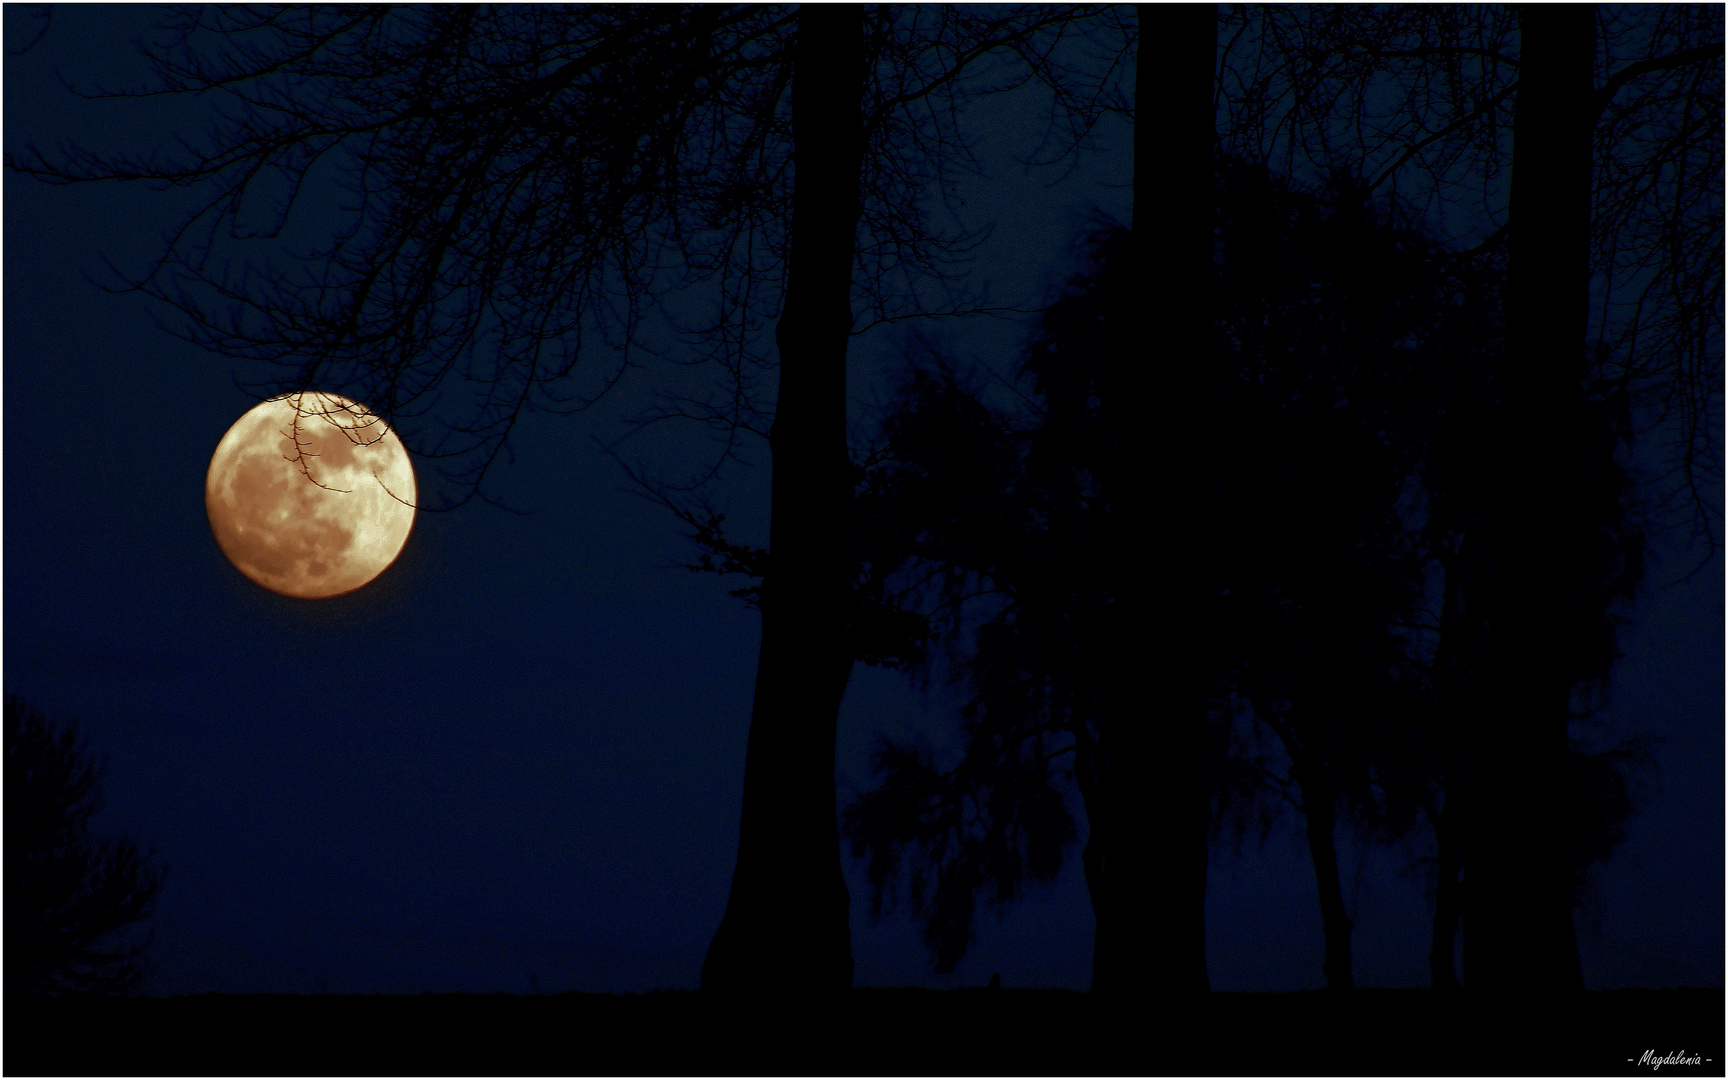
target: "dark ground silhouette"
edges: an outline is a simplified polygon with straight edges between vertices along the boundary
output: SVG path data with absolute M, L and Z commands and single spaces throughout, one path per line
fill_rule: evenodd
M 209 996 L 8 1005 L 4 1069 L 10 1075 L 1344 1075 L 1723 1075 L 1723 990 L 1603 991 L 1532 1001 L 1414 991 L 1269 994 L 1215 993 L 1185 1007 L 1105 1003 L 1097 996 L 1067 990 L 858 990 L 827 996 L 764 996 L 736 1003 L 695 991 L 639 995 Z M 1638 1065 L 1646 1050 L 1703 1059 L 1695 1065 Z

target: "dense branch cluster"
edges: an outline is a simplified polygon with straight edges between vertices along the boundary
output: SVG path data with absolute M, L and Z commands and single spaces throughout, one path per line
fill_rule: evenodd
M 1672 500 L 1714 550 L 1709 524 L 1718 513 L 1711 481 L 1720 476 L 1720 418 L 1715 412 L 1722 382 L 1722 161 L 1723 36 L 1720 12 L 1690 5 L 1602 6 L 1598 8 L 1592 226 L 1591 394 L 1621 412 L 1620 441 L 1629 442 L 1633 425 L 1659 429 L 1663 503 Z M 1374 6 L 1230 7 L 1221 18 L 1220 132 L 1227 149 L 1313 184 L 1340 174 L 1411 201 L 1462 256 L 1492 253 L 1506 237 L 1512 113 L 1518 84 L 1519 20 L 1514 7 L 1438 5 L 1383 8 Z
M 1717 546 L 1711 523 L 1720 517 L 1721 419 L 1723 332 L 1723 23 L 1720 11 L 1691 5 L 1666 5 L 1654 10 L 1605 6 L 1599 9 L 1598 84 L 1604 87 L 1595 135 L 1595 197 L 1591 241 L 1593 284 L 1592 338 L 1601 380 L 1652 410 L 1644 426 L 1665 425 L 1672 432 L 1661 439 L 1658 467 L 1663 470 L 1659 499 L 1675 502 L 1694 534 Z
M 181 16 L 155 44 L 156 93 L 204 95 L 217 103 L 214 130 L 169 148 L 118 158 L 76 148 L 24 154 L 11 167 L 51 181 L 142 180 L 193 187 L 200 202 L 155 264 L 132 276 L 131 284 L 186 311 L 191 339 L 224 354 L 281 364 L 268 390 L 340 389 L 385 416 L 422 455 L 449 458 L 458 490 L 473 492 L 527 407 L 582 410 L 656 354 L 687 363 L 717 361 L 718 377 L 687 394 L 667 380 L 660 414 L 711 423 L 729 454 L 748 432 L 765 433 L 773 411 L 771 324 L 782 307 L 794 165 L 789 127 L 795 9 L 757 6 L 369 6 L 205 7 Z M 1065 149 L 1080 144 L 1105 107 L 1112 57 L 1123 53 L 1123 26 L 1088 9 L 1028 7 L 1002 11 L 941 6 L 875 9 L 869 18 L 865 121 L 868 142 L 854 280 L 865 313 L 888 319 L 937 300 L 976 234 L 931 208 L 951 193 L 957 173 L 975 166 L 957 120 L 968 99 L 1038 81 L 1051 89 L 1051 134 Z

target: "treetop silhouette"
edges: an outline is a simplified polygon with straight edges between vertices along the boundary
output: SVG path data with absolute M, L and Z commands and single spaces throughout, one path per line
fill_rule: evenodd
M 91 835 L 90 820 L 101 806 L 102 764 L 92 757 L 75 724 L 58 724 L 12 695 L 6 698 L 5 857 L 5 981 L 7 995 L 77 995 L 130 993 L 141 987 L 145 974 L 143 947 L 134 931 L 151 913 L 165 876 L 152 854 L 132 840 Z

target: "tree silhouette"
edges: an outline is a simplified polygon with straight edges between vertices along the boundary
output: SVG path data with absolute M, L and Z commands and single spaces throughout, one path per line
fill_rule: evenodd
M 11 695 L 5 702 L 6 744 L 5 811 L 5 988 L 8 996 L 114 994 L 136 991 L 144 978 L 143 949 L 132 932 L 150 915 L 164 876 L 153 857 L 131 840 L 91 836 L 89 820 L 100 807 L 102 767 L 91 756 L 73 724 L 57 724 Z
M 1397 209 L 1373 206 L 1344 179 L 1323 195 L 1305 194 L 1233 161 L 1224 169 L 1217 231 L 1222 251 L 1218 316 L 1229 385 L 1223 392 L 1226 455 L 1219 471 L 1229 478 L 1212 512 L 1225 526 L 1226 649 L 1232 689 L 1276 735 L 1289 761 L 1288 783 L 1302 813 L 1319 889 L 1329 987 L 1352 986 L 1350 926 L 1339 881 L 1334 833 L 1341 814 L 1397 833 L 1408 830 L 1426 775 L 1410 635 L 1425 583 L 1413 505 L 1452 357 L 1471 348 L 1476 313 L 1459 307 L 1464 284 L 1420 227 Z
M 1173 469 L 1156 481 L 1135 452 L 1144 448 L 1168 461 L 1186 458 L 1209 430 L 1197 388 L 1208 376 L 1207 267 L 1210 261 L 1207 217 L 1190 211 L 1209 200 L 1217 8 L 1210 5 L 1139 6 L 1134 20 L 1136 50 L 1157 36 L 1158 60 L 1136 65 L 1134 171 L 1135 232 L 1113 246 L 1117 268 L 1099 288 L 1134 295 L 1149 308 L 1130 321 L 1117 300 L 1080 299 L 1045 312 L 1045 328 L 1088 317 L 1096 364 L 1028 363 L 1030 380 L 1051 406 L 1040 431 L 1078 436 L 1085 442 L 1051 454 L 1034 438 L 1024 451 L 1042 500 L 1070 526 L 1067 547 L 1051 544 L 1045 522 L 1015 514 L 962 526 L 952 512 L 978 502 L 950 487 L 937 517 L 902 517 L 918 529 L 938 519 L 964 531 L 1003 530 L 1008 521 L 1039 538 L 1023 548 L 996 538 L 971 552 L 929 551 L 935 560 L 1022 590 L 981 638 L 1003 652 L 1005 680 L 986 678 L 978 688 L 999 722 L 1009 717 L 1029 735 L 1071 740 L 1071 746 L 1044 746 L 1029 762 L 1073 754 L 1074 774 L 1086 795 L 1089 832 L 1084 858 L 1096 921 L 1093 986 L 1099 991 L 1185 993 L 1207 989 L 1204 910 L 1208 826 L 1205 769 L 1207 689 L 1203 657 L 1188 654 L 1188 637 L 1150 647 L 1156 625 L 1200 626 L 1211 616 L 1201 575 L 1181 575 L 1156 593 L 1144 585 L 1142 508 L 1161 500 L 1191 506 L 1207 487 L 1203 470 Z M 1051 840 L 1036 829 L 1066 829 L 1043 776 L 1005 786 L 999 831 L 984 827 L 982 849 L 961 840 L 965 815 L 950 807 L 955 856 L 932 910 L 949 914 L 935 946 L 939 956 L 956 958 L 970 932 L 973 883 L 989 865 L 999 904 L 1012 896 L 1022 866 L 1036 878 L 1054 870 Z M 1146 430 L 1141 412 L 1155 388 L 1196 407 Z M 1162 538 L 1164 557 L 1176 566 L 1200 557 L 1206 545 L 1197 534 L 1178 530 Z M 1093 575 L 1077 581 L 1052 573 L 1046 589 L 1032 563 L 1073 556 L 1089 561 Z M 1142 691 L 1138 675 L 1149 654 L 1163 663 L 1169 693 L 1153 704 Z M 1030 673 L 1022 660 L 1036 652 L 1075 660 L 1060 673 Z M 1131 793 L 1110 774 L 1155 775 L 1158 780 Z M 874 567 L 896 565 L 897 554 L 872 550 L 858 558 Z M 883 882 L 894 859 L 879 845 L 872 879 Z M 1072 517 L 1075 504 L 1089 510 L 1084 524 Z M 1005 746 L 1025 747 L 1025 739 L 1002 736 Z M 1086 611 L 1076 592 L 1102 605 Z M 972 744 L 1000 737 L 973 732 Z M 1148 617 L 1155 601 L 1164 619 Z
M 1035 373 L 1028 378 L 1045 406 L 1037 428 L 996 413 L 979 400 L 979 387 L 940 367 L 913 371 L 888 416 L 870 498 L 858 506 L 876 522 L 869 562 L 912 577 L 901 596 L 948 647 L 935 655 L 925 652 L 916 670 L 927 679 L 945 659 L 949 676 L 970 691 L 962 712 L 964 744 L 957 763 L 938 762 L 929 749 L 884 741 L 873 756 L 883 784 L 846 809 L 842 820 L 855 855 L 866 857 L 874 912 L 896 896 L 903 875 L 936 970 L 952 971 L 971 942 L 979 894 L 999 908 L 1018 895 L 1025 881 L 1053 879 L 1075 830 L 1061 780 L 1077 781 L 1088 817 L 1104 818 L 1108 786 L 1098 748 L 1107 628 L 1102 616 L 1117 577 L 1102 559 L 1104 498 L 1087 477 L 1103 449 L 1096 405 L 1097 352 L 1075 349 L 1045 387 Z M 1099 309 L 1083 291 L 1051 306 L 1045 323 L 1085 329 Z M 1095 830 L 1084 854 L 1090 890 L 1099 893 L 1103 830 Z M 1121 289 L 1124 246 L 1119 235 L 1109 247 L 1118 264 L 1111 284 Z M 1076 441 L 1051 454 L 1043 444 L 1067 438 Z M 978 600 L 987 605 L 979 626 L 970 624 Z
M 337 388 L 381 414 L 416 451 L 452 462 L 445 478 L 471 496 L 528 407 L 582 411 L 672 338 L 682 360 L 711 361 L 719 379 L 694 395 L 665 380 L 665 416 L 692 420 L 719 432 L 714 470 L 752 436 L 767 440 L 773 464 L 769 551 L 759 598 L 764 627 L 747 749 L 738 859 L 726 912 L 702 970 L 704 987 L 848 986 L 852 965 L 832 787 L 835 721 L 851 667 L 839 536 L 852 481 L 845 440 L 846 349 L 858 306 L 877 320 L 928 312 L 970 237 L 931 214 L 927 194 L 973 163 L 956 123 L 968 95 L 1035 83 L 1051 92 L 1053 135 L 1070 150 L 1099 115 L 1119 28 L 1090 9 L 582 5 L 562 10 L 536 7 L 224 8 L 185 15 L 155 54 L 160 92 L 220 92 L 225 105 L 209 135 L 129 157 L 70 149 L 9 162 L 46 181 L 139 180 L 196 187 L 205 199 L 134 286 L 187 312 L 189 338 L 223 354 L 284 365 L 264 391 Z M 1102 62 L 1080 34 L 1078 66 L 1064 62 L 1077 28 L 1097 30 Z M 339 189 L 347 200 L 332 215 L 301 212 Z
M 1221 422 L 1208 502 L 1201 507 L 1211 557 L 1193 571 L 1223 596 L 1202 662 L 1210 712 L 1226 720 L 1234 699 L 1278 738 L 1284 763 L 1260 762 L 1215 722 L 1210 774 L 1218 829 L 1258 803 L 1243 778 L 1287 794 L 1303 815 L 1319 892 L 1329 986 L 1351 987 L 1350 922 L 1339 881 L 1334 830 L 1350 819 L 1370 841 L 1408 838 L 1426 813 L 1438 840 L 1436 983 L 1448 972 L 1458 908 L 1458 686 L 1475 676 L 1481 595 L 1467 586 L 1462 507 L 1481 488 L 1458 474 L 1484 367 L 1500 350 L 1497 270 L 1452 258 L 1404 208 L 1374 205 L 1348 177 L 1309 195 L 1240 162 L 1223 161 L 1214 195 L 1218 263 L 1211 297 L 1218 362 L 1204 393 Z M 906 571 L 905 599 L 948 646 L 951 676 L 966 687 L 961 750 L 947 763 L 919 744 L 883 742 L 874 760 L 883 782 L 844 813 L 844 830 L 867 863 L 875 911 L 904 895 L 921 919 L 934 967 L 951 971 L 969 945 L 978 900 L 1002 907 L 1030 880 L 1049 880 L 1075 830 L 1061 792 L 1077 789 L 1088 825 L 1082 861 L 1096 908 L 1112 781 L 1099 752 L 1112 623 L 1104 615 L 1121 595 L 1107 559 L 1112 444 L 1098 391 L 1111 354 L 1143 309 L 1131 287 L 1129 238 L 1120 231 L 1095 238 L 1091 264 L 1050 309 L 1020 371 L 1026 409 L 1004 413 L 985 404 L 992 386 L 941 361 L 912 370 L 889 412 L 862 511 L 877 515 L 876 539 L 860 560 Z M 1588 486 L 1591 542 L 1606 575 L 1574 651 L 1582 678 L 1606 680 L 1617 619 L 1612 609 L 1636 580 L 1642 537 L 1624 501 L 1630 479 L 1603 435 Z M 1578 833 L 1559 845 L 1574 876 L 1607 853 L 1630 808 L 1625 787 L 1635 745 L 1599 753 L 1570 752 L 1561 804 Z M 969 629 L 959 611 L 983 595 L 986 610 Z M 1447 590 L 1438 616 L 1426 609 L 1437 574 Z
M 1129 234 L 1116 230 L 1093 240 L 1090 265 L 1049 310 L 1019 374 L 1031 412 L 995 412 L 981 400 L 985 387 L 940 364 L 913 371 L 886 419 L 872 510 L 902 546 L 869 549 L 872 565 L 899 565 L 933 586 L 918 598 L 950 645 L 951 675 L 967 687 L 961 758 L 945 768 L 919 747 L 884 743 L 876 758 L 885 782 L 846 811 L 844 828 L 868 864 L 877 910 L 904 877 L 938 970 L 950 970 L 966 948 L 977 894 L 1001 906 L 1026 879 L 1048 879 L 1074 831 L 1059 796 L 1068 782 L 1079 792 L 1089 828 L 1082 860 L 1096 911 L 1111 902 L 1102 863 L 1111 843 L 1140 847 L 1147 839 L 1119 833 L 1109 811 L 1126 771 L 1110 770 L 1107 715 L 1113 634 L 1139 632 L 1107 617 L 1125 586 L 1107 552 L 1125 468 L 1113 455 L 1139 460 L 1137 448 L 1113 440 L 1104 396 L 1112 357 L 1139 334 L 1142 313 Z M 1399 455 L 1372 442 L 1398 422 L 1407 430 L 1423 420 L 1384 384 L 1420 382 L 1428 355 L 1399 358 L 1391 343 L 1426 331 L 1421 349 L 1438 353 L 1443 308 L 1437 275 L 1390 279 L 1370 292 L 1362 284 L 1389 253 L 1418 264 L 1407 230 L 1380 237 L 1346 214 L 1322 223 L 1313 199 L 1294 212 L 1295 197 L 1232 166 L 1218 174 L 1219 281 L 1213 288 L 1218 333 L 1236 336 L 1202 386 L 1213 416 L 1232 418 L 1209 476 L 1209 501 L 1194 509 L 1210 555 L 1191 572 L 1229 597 L 1193 671 L 1209 714 L 1251 669 L 1232 649 L 1259 647 L 1253 676 L 1271 682 L 1273 606 L 1256 598 L 1269 587 L 1306 596 L 1290 577 L 1305 560 L 1351 558 L 1351 539 L 1330 531 L 1293 546 L 1289 519 L 1354 522 L 1375 511 L 1363 477 L 1335 472 L 1367 450 L 1390 501 L 1418 436 L 1405 429 Z M 1344 424 L 1329 407 L 1345 367 L 1367 442 L 1332 438 L 1323 467 L 1312 449 Z M 1111 951 L 1102 910 L 1095 948 L 1095 985 L 1107 984 Z M 1274 463 L 1302 457 L 1311 457 L 1300 493 Z M 992 605 L 971 633 L 961 610 L 982 592 Z M 1361 582 L 1332 581 L 1330 592 L 1363 598 Z M 1344 640 L 1349 619 L 1337 614 L 1337 627 L 1305 629 Z M 1303 764 L 1332 768 L 1340 753 L 1311 754 Z M 1331 366 L 1306 359 L 1314 348 L 1334 350 Z M 1288 417 L 1316 400 L 1305 428 Z M 1258 328 L 1258 342 L 1242 342 L 1244 322 Z M 1322 278 L 1328 286 L 1320 308 L 1311 286 Z M 1153 747 L 1172 730 L 1164 724 L 1150 736 Z
M 1208 826 L 1205 775 L 1207 688 L 1200 657 L 1186 655 L 1186 639 L 1152 648 L 1151 602 L 1179 625 L 1198 625 L 1211 617 L 1205 589 L 1184 575 L 1156 594 L 1145 591 L 1138 566 L 1144 545 L 1139 512 L 1157 495 L 1180 505 L 1198 498 L 1207 485 L 1199 471 L 1172 470 L 1157 486 L 1131 450 L 1148 446 L 1140 410 L 1152 395 L 1155 367 L 1163 374 L 1157 392 L 1198 404 L 1204 395 L 1190 392 L 1208 373 L 1207 277 L 1210 241 L 1205 215 L 1183 211 L 1207 203 L 1214 143 L 1212 98 L 1217 9 L 1210 5 L 1139 5 L 1133 25 L 1136 50 L 1155 35 L 1161 45 L 1156 63 L 1136 64 L 1134 115 L 1161 117 L 1158 125 L 1136 122 L 1132 251 L 1116 244 L 1118 268 L 1108 288 L 1137 294 L 1156 328 L 1098 311 L 1089 333 L 1110 339 L 1091 353 L 1103 363 L 1064 375 L 1059 364 L 1044 364 L 1033 380 L 1063 381 L 1068 394 L 1052 392 L 1045 430 L 1086 428 L 1093 444 L 1066 458 L 1028 447 L 1028 467 L 1079 474 L 1041 477 L 1064 514 L 1074 498 L 1103 513 L 1087 521 L 1099 543 L 1074 542 L 1101 574 L 1078 586 L 1106 605 L 1080 615 L 1058 586 L 1046 594 L 1017 596 L 1014 633 L 992 632 L 1011 651 L 1049 619 L 1063 620 L 1051 633 L 1083 636 L 1101 649 L 1055 686 L 1043 704 L 996 705 L 997 716 L 1044 717 L 1033 728 L 1075 740 L 1071 748 L 1047 747 L 1045 759 L 1071 752 L 1090 795 L 1085 862 L 1098 928 L 1095 939 L 1094 988 L 1109 993 L 1187 993 L 1207 989 L 1204 910 Z M 987 844 L 994 853 L 983 859 L 1011 877 L 1017 865 L 1053 870 L 1049 844 L 1012 828 Z M 1187 456 L 1209 428 L 1199 408 L 1154 426 L 1149 448 L 1169 461 Z M 1052 551 L 1011 553 L 998 540 L 955 565 L 1000 581 L 1009 568 L 988 560 L 1040 558 Z M 1015 786 L 1028 799 L 1026 823 L 1062 828 L 1040 781 Z M 1138 673 L 1148 654 L 1163 661 L 1171 693 L 1153 705 L 1140 690 Z M 1179 530 L 1162 539 L 1166 558 L 1178 566 L 1204 552 L 1205 543 Z M 941 937 L 945 956 L 970 932 L 971 891 L 948 892 L 967 915 Z M 1135 794 L 1106 778 L 1111 773 L 1157 773 L 1158 780 Z M 905 555 L 871 548 L 856 557 L 876 575 Z M 1046 311 L 1045 324 L 1078 317 L 1084 302 Z M 996 876 L 999 902 L 1014 894 L 1007 878 Z M 988 695 L 1022 695 L 1025 690 L 994 686 Z M 1011 516 L 981 527 L 1000 531 Z M 1156 754 L 1149 733 L 1161 729 Z M 1034 573 L 1016 576 L 1030 589 Z
M 1463 831 L 1471 867 L 1468 942 L 1474 986 L 1577 986 L 1580 976 L 1570 914 L 1575 882 L 1567 853 L 1579 804 L 1570 798 L 1570 724 L 1589 640 L 1611 625 L 1603 606 L 1625 596 L 1638 577 L 1626 547 L 1602 546 L 1591 493 L 1614 487 L 1602 465 L 1601 439 L 1628 451 L 1633 427 L 1614 419 L 1640 406 L 1665 419 L 1673 467 L 1663 481 L 1707 535 L 1713 512 L 1700 483 L 1716 469 L 1710 402 L 1720 378 L 1721 24 L 1719 14 L 1677 5 L 1651 8 L 1395 9 L 1240 9 L 1226 27 L 1228 141 L 1245 155 L 1282 158 L 1286 171 L 1341 171 L 1365 178 L 1371 190 L 1389 182 L 1440 220 L 1483 220 L 1458 254 L 1476 258 L 1510 248 L 1504 305 L 1506 349 L 1483 378 L 1475 482 L 1474 527 L 1464 549 L 1447 556 L 1474 603 L 1471 678 L 1448 687 L 1459 696 L 1458 769 L 1468 790 L 1467 825 L 1449 824 L 1446 863 Z

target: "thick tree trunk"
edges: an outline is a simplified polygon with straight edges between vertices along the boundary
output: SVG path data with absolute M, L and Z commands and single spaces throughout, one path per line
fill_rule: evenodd
M 1510 192 L 1510 260 L 1506 291 L 1506 357 L 1495 377 L 1498 416 L 1492 433 L 1499 469 L 1488 502 L 1489 623 L 1481 673 L 1467 737 L 1470 817 L 1468 841 L 1470 896 L 1465 918 L 1465 986 L 1471 990 L 1564 989 L 1582 985 L 1574 931 L 1561 780 L 1568 744 L 1573 597 L 1578 568 L 1577 428 L 1581 415 L 1587 312 L 1591 169 L 1589 104 L 1594 50 L 1594 7 L 1574 5 L 1528 5 L 1524 10 Z
M 845 430 L 846 349 L 851 327 L 850 293 L 862 162 L 863 12 L 856 5 L 806 5 L 800 10 L 791 95 L 796 177 L 785 304 L 776 335 L 780 359 L 779 397 L 770 442 L 772 453 L 770 559 L 761 594 L 762 636 L 746 760 L 738 855 L 728 906 L 702 966 L 702 988 L 785 992 L 849 987 L 852 973 L 847 892 L 841 866 L 834 783 L 835 734 L 839 706 L 852 663 L 843 623 L 845 587 L 840 539 L 849 492 Z
M 1353 990 L 1351 946 L 1352 921 L 1347 914 L 1339 878 L 1334 834 L 1337 796 L 1331 785 L 1318 777 L 1316 767 L 1311 765 L 1298 771 L 1297 780 L 1301 795 L 1309 849 L 1316 876 L 1325 944 L 1323 970 L 1329 990 Z
M 1179 523 L 1199 518 L 1205 485 L 1194 469 L 1209 330 L 1207 311 L 1211 255 L 1212 158 L 1215 141 L 1212 89 L 1216 50 L 1216 5 L 1142 5 L 1136 96 L 1134 222 L 1135 259 L 1157 334 L 1136 335 L 1139 347 L 1120 351 L 1104 395 L 1116 440 L 1111 563 L 1121 571 L 1115 596 L 1102 753 L 1106 764 L 1111 819 L 1098 875 L 1108 895 L 1094 898 L 1097 925 L 1092 988 L 1104 992 L 1193 992 L 1208 989 L 1204 946 L 1208 816 L 1204 665 L 1195 646 L 1204 616 L 1202 584 L 1195 570 L 1200 545 L 1190 529 L 1169 529 L 1166 574 L 1155 591 L 1143 568 L 1145 510 L 1152 506 L 1171 507 Z M 1154 611 L 1161 630 L 1156 648 L 1150 643 Z M 1155 657 L 1162 677 L 1147 671 L 1147 659 Z

